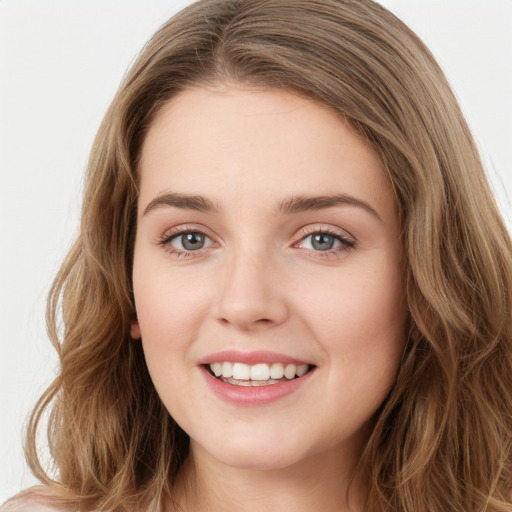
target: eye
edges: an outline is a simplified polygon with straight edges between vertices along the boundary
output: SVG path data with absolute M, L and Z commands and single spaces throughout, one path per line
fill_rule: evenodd
M 166 251 L 173 255 L 180 256 L 190 256 L 202 250 L 214 245 L 214 241 L 203 232 L 196 230 L 184 228 L 176 230 L 163 236 L 158 242 Z
M 308 236 L 306 239 L 309 239 L 309 244 L 314 250 L 323 251 L 329 250 L 333 249 L 336 245 L 339 246 L 341 242 L 332 235 L 321 233 L 316 233 Z
M 319 230 L 303 234 L 297 246 L 301 248 L 311 250 L 317 252 L 323 252 L 330 253 L 347 250 L 355 246 L 355 242 L 346 235 L 341 233 L 335 233 L 323 230 Z
M 172 245 L 180 249 L 183 249 L 187 251 L 193 251 L 198 250 L 204 248 L 207 243 L 209 239 L 203 233 L 197 232 L 187 232 L 174 236 L 170 241 Z

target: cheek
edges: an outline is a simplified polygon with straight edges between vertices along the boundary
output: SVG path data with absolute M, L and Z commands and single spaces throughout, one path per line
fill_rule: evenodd
M 209 302 L 209 288 L 205 279 L 192 278 L 187 271 L 176 272 L 164 263 L 158 266 L 151 262 L 145 264 L 142 258 L 134 263 L 133 286 L 137 315 L 143 340 L 148 343 L 168 345 L 170 341 L 178 345 L 185 342 L 193 336 L 199 326 L 198 319 L 205 315 Z
M 316 339 L 330 355 L 349 360 L 353 363 L 363 363 L 367 365 L 392 364 L 394 368 L 401 355 L 405 341 L 406 321 L 407 316 L 404 304 L 403 288 L 399 270 L 386 265 L 378 265 L 374 271 L 369 265 L 362 271 L 355 269 L 325 283 L 318 281 L 310 283 L 308 301 L 304 303 L 303 314 Z
M 152 380 L 160 396 L 168 409 L 174 412 L 181 410 L 182 405 L 177 394 L 171 391 L 187 386 L 190 375 L 188 371 L 193 365 L 189 350 L 198 335 L 199 317 L 204 316 L 205 302 L 202 294 L 205 290 L 200 287 L 197 282 L 191 283 L 182 273 L 171 272 L 168 265 L 146 264 L 141 257 L 134 263 L 133 286 L 137 315 L 145 358 Z

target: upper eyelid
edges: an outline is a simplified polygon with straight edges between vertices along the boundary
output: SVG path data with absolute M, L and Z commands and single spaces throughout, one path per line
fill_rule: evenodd
M 187 233 L 191 233 L 195 232 L 200 233 L 212 239 L 219 238 L 212 234 L 211 230 L 206 227 L 202 225 L 195 224 L 181 224 L 171 228 L 167 228 L 159 238 L 162 239 L 170 239 L 179 235 Z
M 344 239 L 349 239 L 355 243 L 357 239 L 351 233 L 344 229 L 335 226 L 324 224 L 314 224 L 305 226 L 299 230 L 299 240 L 316 233 L 322 233 L 340 237 Z

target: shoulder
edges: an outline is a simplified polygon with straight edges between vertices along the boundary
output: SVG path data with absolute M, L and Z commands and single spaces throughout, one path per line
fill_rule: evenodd
M 63 499 L 58 497 L 56 492 L 53 492 L 49 487 L 41 486 L 35 486 L 21 492 L 2 504 L 0 502 L 0 512 L 79 512 L 77 506 L 70 504 Z M 144 512 L 155 512 L 163 510 L 160 499 L 156 498 Z
M 71 512 L 71 509 L 62 505 L 42 486 L 36 486 L 23 491 L 0 506 L 0 512 Z

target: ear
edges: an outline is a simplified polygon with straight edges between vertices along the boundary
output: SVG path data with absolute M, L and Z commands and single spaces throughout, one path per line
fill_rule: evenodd
M 134 319 L 132 320 L 131 325 L 130 334 L 132 338 L 133 339 L 137 340 L 141 338 L 141 333 L 140 328 L 136 315 L 134 315 Z

